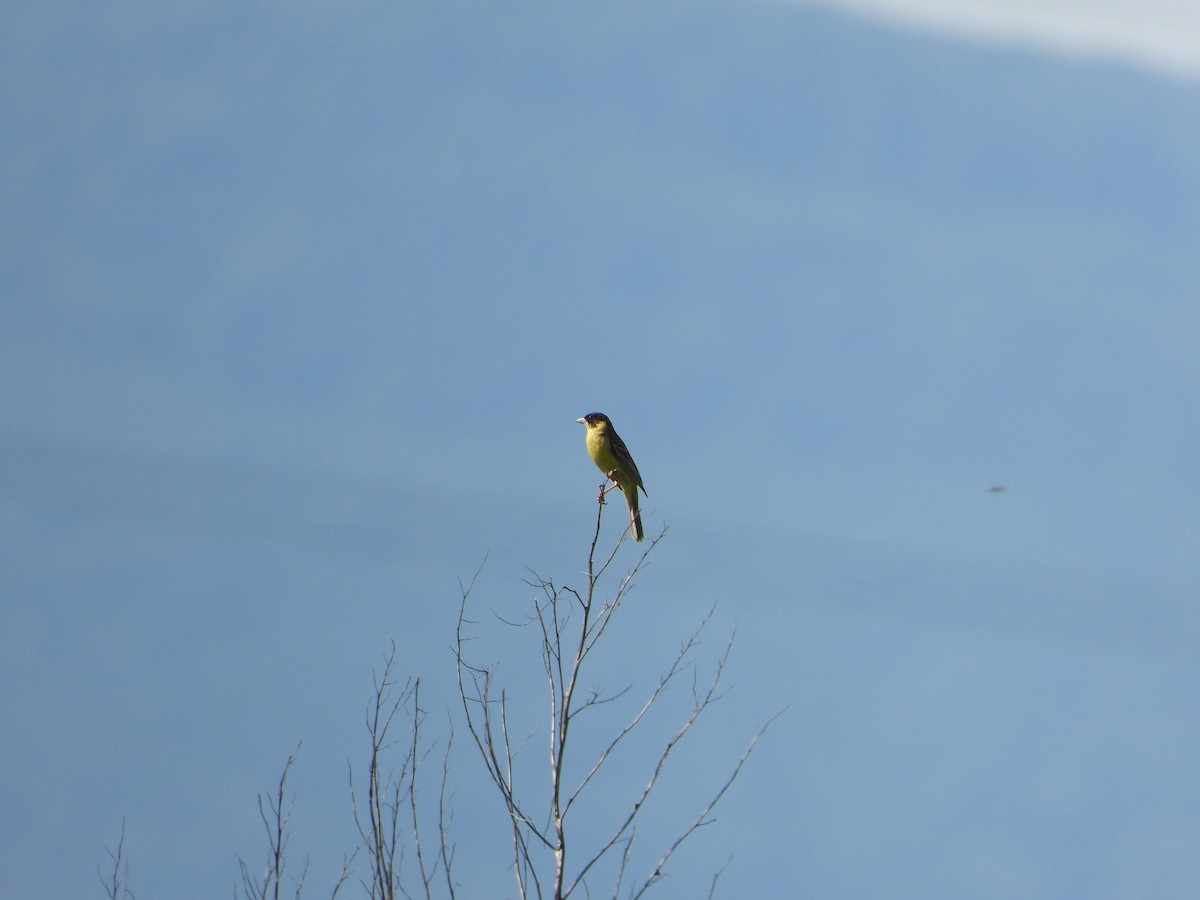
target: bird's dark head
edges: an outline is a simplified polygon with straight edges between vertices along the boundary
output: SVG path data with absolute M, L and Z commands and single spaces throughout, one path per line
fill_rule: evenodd
M 589 431 L 609 426 L 611 422 L 605 414 L 598 412 L 594 412 L 586 415 L 581 418 L 577 419 L 578 422 L 585 425 Z

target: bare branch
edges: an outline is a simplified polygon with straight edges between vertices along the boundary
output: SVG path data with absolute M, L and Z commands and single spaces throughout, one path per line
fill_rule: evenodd
M 279 900 L 286 866 L 286 849 L 289 838 L 288 828 L 295 803 L 287 804 L 285 797 L 287 778 L 296 760 L 301 744 L 298 743 L 295 751 L 290 754 L 285 763 L 274 796 L 258 794 L 258 809 L 268 840 L 267 857 L 262 876 L 254 878 L 245 862 L 239 857 L 239 865 L 241 876 L 241 887 L 249 900 Z M 307 859 L 302 873 L 296 884 L 295 896 L 300 897 L 308 867 Z M 238 890 L 235 885 L 235 898 Z
M 454 738 L 453 723 L 451 719 L 448 724 L 448 737 L 443 758 L 442 774 L 439 793 L 438 816 L 439 853 L 447 889 L 447 895 L 453 900 L 456 895 L 456 885 L 453 878 L 453 861 L 456 849 L 450 840 L 450 828 L 453 818 L 453 811 L 451 803 L 447 796 L 447 791 L 450 769 L 450 761 Z
M 695 819 L 675 840 L 664 854 L 659 859 L 651 873 L 639 889 L 631 895 L 632 900 L 642 897 L 649 887 L 665 876 L 664 868 L 677 849 L 701 827 L 711 822 L 710 814 L 734 782 L 760 739 L 771 725 L 786 711 L 786 707 L 770 717 L 757 731 L 725 781 L 713 795 Z M 714 876 L 711 889 L 715 891 L 716 879 L 724 870 L 724 866 Z
M 662 750 L 650 777 L 642 792 L 610 836 L 583 866 L 563 896 L 567 896 L 581 883 L 587 872 L 603 858 L 627 836 L 662 774 L 673 751 L 689 732 L 702 713 L 712 705 L 732 644 L 732 638 L 718 664 L 707 692 L 695 700 L 691 713 Z M 701 624 L 683 644 L 670 669 L 660 680 L 659 686 L 633 720 L 614 740 L 585 779 L 590 780 L 616 744 L 633 729 L 661 695 L 665 688 L 682 669 L 685 661 L 698 640 L 701 632 L 713 614 L 711 609 Z M 681 837 L 675 846 L 682 842 Z
M 420 727 L 424 714 L 420 707 L 420 679 L 414 683 L 412 694 L 411 739 L 411 750 L 412 768 L 407 792 L 409 809 L 411 817 L 411 835 L 426 900 L 432 900 L 431 884 L 437 872 L 436 863 L 432 872 L 426 866 L 421 840 L 420 819 L 418 814 L 417 787 L 418 772 L 422 759 L 419 753 L 420 743 Z
M 710 884 L 710 888 L 707 896 L 707 900 L 711 900 L 715 897 L 718 880 L 728 867 L 733 860 L 731 855 L 722 866 L 713 875 Z
M 371 747 L 367 765 L 366 810 L 360 810 L 351 767 L 349 777 L 353 817 L 370 865 L 369 881 L 361 882 L 369 896 L 381 900 L 393 900 L 398 894 L 409 897 L 401 882 L 405 850 L 405 839 L 400 825 L 402 809 L 413 812 L 413 830 L 409 835 L 420 857 L 419 818 L 416 813 L 415 779 L 421 762 L 420 725 L 423 713 L 419 705 L 419 680 L 408 678 L 401 684 L 395 677 L 396 649 L 394 641 L 385 655 L 382 672 L 373 674 L 374 695 L 367 711 L 365 723 Z M 399 774 L 384 770 L 384 755 L 394 744 L 389 735 L 396 716 L 411 703 L 411 728 L 407 745 L 401 755 Z M 429 879 L 419 859 L 422 881 L 427 887 Z
M 592 767 L 570 797 L 567 804 L 568 808 L 574 804 L 579 796 L 618 746 L 638 725 L 657 702 L 669 685 L 683 670 L 689 660 L 691 652 L 698 643 L 701 634 L 711 619 L 715 608 L 710 610 L 697 628 L 682 645 L 668 670 L 660 678 L 658 684 L 631 720 L 613 738 L 597 758 Z
M 547 848 L 552 846 L 546 835 L 521 808 L 514 784 L 514 754 L 509 737 L 507 697 L 502 690 L 499 701 L 492 697 L 493 672 L 491 668 L 470 664 L 465 660 L 464 649 L 470 638 L 466 633 L 466 626 L 475 623 L 467 617 L 467 605 L 483 565 L 466 585 L 460 585 L 461 599 L 454 646 L 459 696 L 468 732 L 480 755 L 489 778 L 500 793 L 510 820 L 512 839 L 514 872 L 519 896 L 527 899 L 532 891 L 537 897 L 542 897 L 542 890 L 530 844 L 531 839 Z M 499 721 L 494 720 L 494 709 L 498 709 Z
M 129 873 L 129 864 L 124 854 L 124 846 L 126 834 L 126 823 L 123 818 L 118 843 L 115 851 L 106 846 L 105 850 L 112 864 L 111 871 L 107 877 L 97 866 L 97 873 L 104 888 L 107 897 L 111 900 L 134 900 L 134 896 L 128 887 Z
M 339 876 L 332 889 L 330 896 L 330 900 L 336 900 L 337 896 L 341 889 L 348 880 L 353 870 L 353 863 L 359 852 L 361 845 L 347 856 L 343 856 L 343 864 Z

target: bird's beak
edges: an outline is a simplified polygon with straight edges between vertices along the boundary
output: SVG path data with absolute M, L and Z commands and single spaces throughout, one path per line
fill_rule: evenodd
M 586 425 L 585 419 L 583 418 L 579 418 L 575 420 L 580 424 L 584 424 Z

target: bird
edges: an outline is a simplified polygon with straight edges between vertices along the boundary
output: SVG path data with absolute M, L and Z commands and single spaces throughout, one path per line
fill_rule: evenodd
M 631 523 L 631 532 L 635 540 L 639 542 L 645 537 L 639 509 L 638 489 L 647 494 L 642 478 L 628 449 L 605 414 L 594 411 L 576 420 L 586 427 L 586 444 L 589 455 L 598 468 L 622 490 L 628 505 Z

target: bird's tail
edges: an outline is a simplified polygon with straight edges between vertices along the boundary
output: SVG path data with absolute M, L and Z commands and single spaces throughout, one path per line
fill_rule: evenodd
M 636 485 L 632 485 L 632 491 L 622 490 L 625 494 L 629 508 L 631 523 L 631 531 L 635 541 L 641 542 L 644 537 L 644 532 L 642 522 L 640 515 L 638 489 Z

